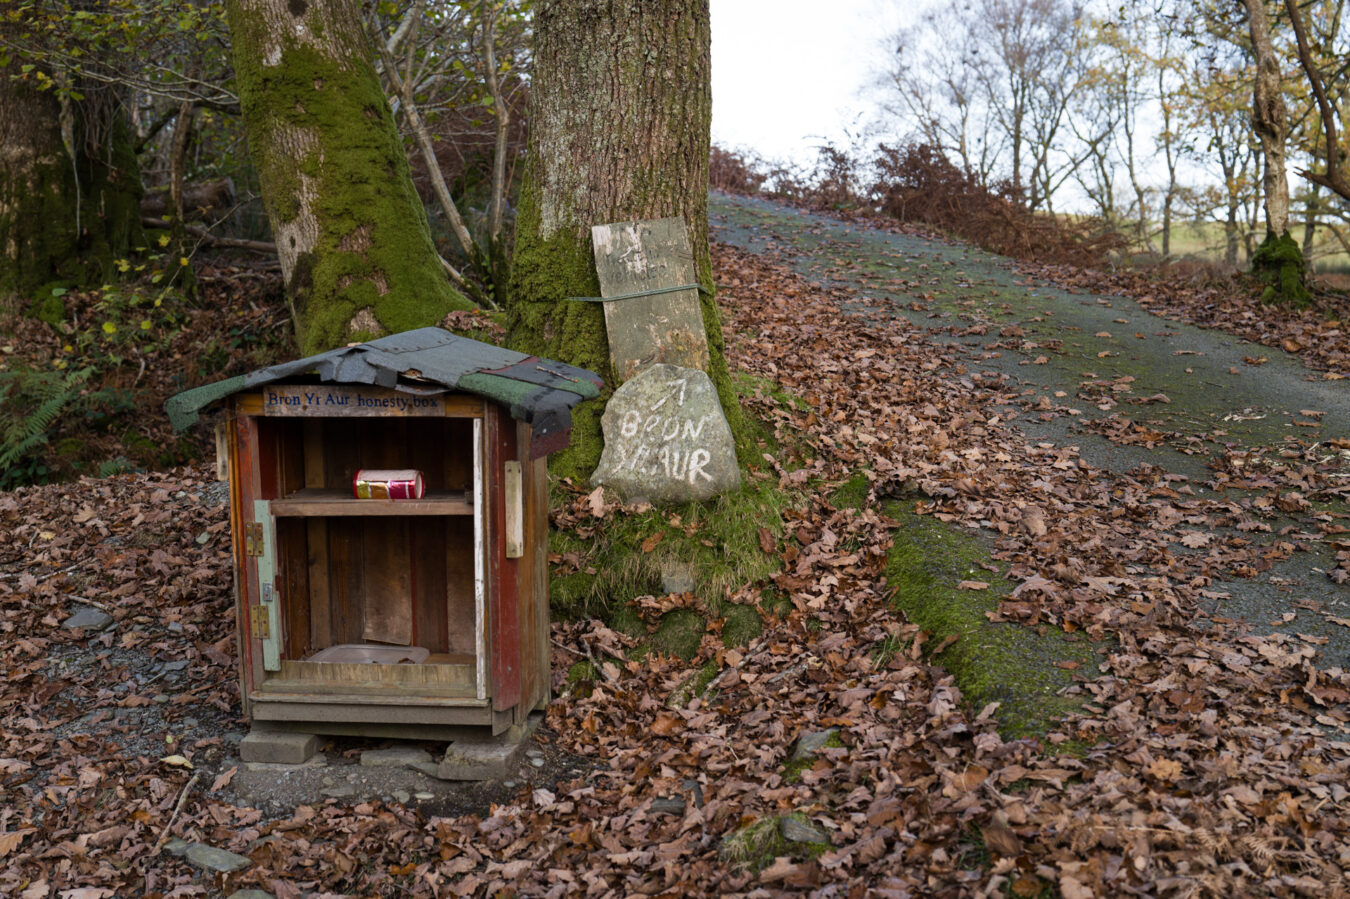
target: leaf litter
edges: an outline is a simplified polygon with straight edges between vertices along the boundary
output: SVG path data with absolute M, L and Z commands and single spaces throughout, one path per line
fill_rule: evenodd
M 901 320 L 880 325 L 840 314 L 847 291 L 821 288 L 764 259 L 719 247 L 715 253 L 731 363 L 783 386 L 804 404 L 786 405 L 761 390 L 745 401 L 803 456 L 777 459 L 757 476 L 826 486 L 789 517 L 790 540 L 761 542 L 782 564 L 770 582 L 747 585 L 732 599 L 760 607 L 766 630 L 746 647 L 725 648 L 712 621 L 694 661 L 633 653 L 635 641 L 593 620 L 553 625 L 555 695 L 546 719 L 556 750 L 594 761 L 591 772 L 547 787 L 526 787 L 477 815 L 431 816 L 393 802 L 303 804 L 283 818 L 231 802 L 232 759 L 219 734 L 239 727 L 227 514 L 205 467 L 19 490 L 0 498 L 0 638 L 7 674 L 0 713 L 0 891 L 9 896 L 220 895 L 253 886 L 278 895 L 765 895 L 764 890 L 876 895 L 1335 894 L 1348 889 L 1347 776 L 1350 772 L 1350 676 L 1320 662 L 1313 639 L 1260 633 L 1200 612 L 1218 602 L 1212 583 L 1324 541 L 1336 551 L 1342 581 L 1350 569 L 1350 528 L 1340 512 L 1310 514 L 1308 526 L 1258 539 L 1267 510 L 1229 497 L 1201 498 L 1149 465 L 1122 476 L 1092 469 L 1069 447 L 1027 442 L 1008 423 L 1045 405 L 1015 394 L 1004 376 L 968 371 L 958 347 L 937 344 Z M 1101 641 L 1100 662 L 1071 688 L 1084 710 L 1039 740 L 1003 741 L 993 707 L 968 709 L 950 674 L 929 662 L 933 640 L 890 608 L 882 572 L 894 525 L 878 509 L 890 497 L 943 521 L 996 534 L 994 555 L 1017 584 L 994 617 L 1026 626 L 1055 627 Z M 1299 447 L 1226 460 L 1214 478 L 1254 484 L 1272 505 L 1345 495 Z M 728 838 L 757 822 L 790 818 L 821 836 L 820 845 L 780 841 L 773 857 L 747 861 L 724 851 Z M 251 867 L 212 879 L 159 848 L 169 833 L 247 855 Z M 554 514 L 554 525 L 584 531 L 592 519 L 622 511 L 582 491 Z M 835 508 L 827 491 L 865 469 L 869 495 L 859 508 Z M 589 691 L 565 690 L 567 665 L 598 652 L 606 658 Z M 828 729 L 838 736 L 795 775 L 787 767 L 794 743 Z M 107 611 L 115 629 L 72 633 L 60 624 L 82 606 Z M 713 673 L 704 693 L 670 702 L 698 667 Z

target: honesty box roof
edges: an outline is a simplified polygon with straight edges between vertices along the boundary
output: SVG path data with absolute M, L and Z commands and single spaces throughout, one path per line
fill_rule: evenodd
M 201 410 L 238 392 L 289 379 L 313 375 L 322 383 L 378 386 L 423 395 L 451 389 L 471 393 L 508 407 L 513 418 L 533 425 L 536 444 L 549 450 L 563 447 L 571 424 L 570 409 L 583 400 L 597 396 L 603 379 L 591 371 L 452 334 L 440 328 L 429 327 L 387 336 L 360 345 L 348 346 L 181 392 L 167 400 L 166 411 L 175 430 L 182 430 L 197 421 Z

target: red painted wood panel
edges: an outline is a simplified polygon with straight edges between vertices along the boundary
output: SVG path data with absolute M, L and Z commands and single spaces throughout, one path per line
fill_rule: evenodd
M 489 557 L 489 637 L 492 666 L 491 700 L 493 709 L 500 711 L 517 706 L 521 699 L 521 626 L 518 606 L 517 561 L 505 558 L 505 512 L 503 482 L 504 461 L 517 459 L 515 423 L 501 407 L 491 406 L 488 418 L 488 467 L 485 473 L 488 498 L 487 552 Z
M 261 488 L 258 461 L 258 435 L 255 418 L 240 416 L 234 419 L 231 466 L 232 492 L 232 518 L 234 541 L 241 679 L 241 695 L 246 699 L 256 684 L 263 678 L 260 640 L 254 638 L 250 627 L 249 608 L 258 603 L 258 578 L 256 562 L 245 554 L 245 526 L 253 520 L 254 499 L 259 498 Z

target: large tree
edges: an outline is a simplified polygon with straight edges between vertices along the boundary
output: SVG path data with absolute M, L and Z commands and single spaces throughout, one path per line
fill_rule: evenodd
M 0 295 L 28 296 L 38 286 L 55 281 L 80 285 L 101 283 L 114 277 L 117 259 L 124 258 L 143 242 L 139 214 L 140 181 L 130 129 L 122 105 L 123 92 L 110 85 L 73 83 L 62 73 L 51 74 L 6 46 L 22 23 L 0 23 Z
M 702 295 L 702 311 L 711 354 L 710 372 L 734 433 L 740 434 L 743 422 L 726 365 L 709 258 L 707 210 L 711 110 L 709 9 L 707 0 L 541 0 L 536 9 L 534 71 L 531 89 L 529 142 L 518 210 L 510 288 L 513 345 L 593 369 L 613 384 L 603 314 L 599 304 L 566 301 L 570 297 L 599 295 L 589 230 L 594 224 L 679 216 L 687 223 Z M 599 421 L 602 401 L 592 401 L 574 413 L 573 448 L 554 466 L 563 473 L 587 476 L 598 461 L 601 447 Z
M 1248 13 L 1249 32 L 1256 69 L 1254 78 L 1252 124 L 1263 153 L 1263 201 L 1266 220 L 1266 237 L 1253 257 L 1254 271 L 1270 283 L 1262 298 L 1274 302 L 1305 304 L 1311 299 L 1304 284 L 1306 265 L 1301 248 L 1288 233 L 1289 209 L 1289 191 L 1286 170 L 1286 147 L 1290 132 L 1289 117 L 1283 94 L 1281 80 L 1281 61 L 1274 49 L 1264 0 L 1244 0 Z
M 239 94 L 251 151 L 258 172 L 296 322 L 298 340 L 303 352 L 315 352 L 351 341 L 438 323 L 448 311 L 473 307 L 450 283 L 431 238 L 425 212 L 411 181 L 405 151 L 380 84 L 356 0 L 226 0 Z

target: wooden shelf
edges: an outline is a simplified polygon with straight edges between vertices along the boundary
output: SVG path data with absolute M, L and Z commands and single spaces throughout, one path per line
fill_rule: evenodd
M 354 517 L 377 516 L 467 516 L 474 514 L 470 494 L 464 491 L 450 491 L 431 493 L 418 500 L 393 500 L 359 499 L 342 490 L 307 488 L 271 502 L 271 513 L 278 517 Z

